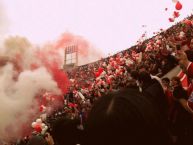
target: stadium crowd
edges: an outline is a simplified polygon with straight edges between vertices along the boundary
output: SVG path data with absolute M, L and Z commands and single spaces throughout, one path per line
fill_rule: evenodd
M 103 59 L 99 61 L 78 67 L 67 71 L 68 76 L 71 82 L 71 85 L 68 92 L 64 97 L 64 107 L 57 110 L 51 115 L 47 117 L 46 123 L 49 127 L 48 133 L 41 136 L 37 135 L 38 133 L 17 143 L 17 144 L 38 145 L 42 145 L 46 144 L 53 145 L 74 145 L 78 144 L 85 145 L 118 145 L 127 144 L 138 145 L 136 144 L 145 145 L 193 145 L 193 109 L 192 111 L 193 79 L 193 15 L 166 30 L 163 30 L 155 36 L 136 45 L 128 49 Z M 177 66 L 180 66 L 182 71 L 180 75 L 168 78 L 166 74 Z M 183 86 L 182 82 L 185 74 L 189 84 L 188 88 Z

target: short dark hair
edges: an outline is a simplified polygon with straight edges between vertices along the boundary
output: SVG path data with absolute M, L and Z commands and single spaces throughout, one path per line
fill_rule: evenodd
M 180 78 L 176 76 L 172 77 L 171 81 L 172 80 L 176 81 L 178 85 L 182 85 L 181 82 Z
M 36 136 L 32 136 L 29 140 L 27 144 L 28 145 L 46 145 L 47 144 L 45 139 L 41 136 L 39 135 L 34 135 Z
M 189 61 L 193 62 L 193 50 L 186 50 L 185 52 Z
M 170 83 L 170 79 L 166 77 L 162 78 L 162 81 L 165 81 L 166 83 Z
M 135 145 L 169 145 L 169 138 L 167 134 L 167 130 L 163 129 L 160 121 L 157 116 L 155 109 L 152 105 L 146 98 L 145 96 L 136 89 L 126 89 L 118 91 L 100 98 L 93 107 L 88 118 L 87 123 L 85 127 L 85 145 L 124 145 L 128 144 Z
M 147 71 L 143 71 L 139 73 L 139 77 L 138 78 L 139 82 L 147 83 L 151 81 L 151 78 L 150 73 L 147 72 Z
M 80 143 L 81 141 L 80 142 L 81 136 L 81 131 L 77 128 L 80 123 L 79 120 L 75 119 L 73 119 L 67 118 L 66 116 L 62 118 L 58 118 L 55 122 L 52 122 L 51 128 L 52 126 L 51 135 L 52 135 L 54 140 L 57 144 L 66 145 L 74 145 Z
M 134 71 L 131 71 L 131 77 L 136 80 L 137 80 L 139 76 L 139 74 L 136 70 L 132 70 Z

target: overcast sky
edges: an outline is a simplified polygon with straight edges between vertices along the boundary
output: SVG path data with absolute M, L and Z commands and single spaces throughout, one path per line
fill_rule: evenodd
M 7 23 L 6 35 L 19 35 L 27 37 L 32 43 L 42 44 L 48 41 L 54 41 L 64 32 L 68 31 L 76 35 L 81 35 L 89 41 L 96 47 L 102 50 L 105 54 L 114 53 L 123 49 L 127 48 L 132 45 L 137 41 L 144 31 L 147 31 L 149 36 L 151 36 L 153 32 L 158 30 L 161 28 L 167 28 L 173 24 L 167 21 L 172 14 L 175 8 L 175 4 L 170 0 L 0 0 L 3 10 L 4 10 L 3 15 L 6 17 Z M 180 11 L 181 15 L 178 19 L 178 21 L 191 14 L 193 7 L 193 0 L 182 0 L 180 1 L 183 5 L 183 9 Z M 169 11 L 164 11 L 166 7 Z M 147 25 L 147 27 L 142 27 L 142 25 Z

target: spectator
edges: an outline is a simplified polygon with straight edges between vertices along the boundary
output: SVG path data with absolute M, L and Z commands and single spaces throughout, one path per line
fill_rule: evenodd
M 74 137 L 77 143 L 81 142 L 78 136 L 82 136 L 78 129 L 78 132 L 76 128 L 78 121 L 72 122 L 77 119 L 84 124 L 87 121 L 88 115 L 92 107 L 101 97 L 110 92 L 114 92 L 118 91 L 122 88 L 126 88 L 126 87 L 134 89 L 142 88 L 144 99 L 150 102 L 151 109 L 155 112 L 157 118 L 159 118 L 160 127 L 166 130 L 167 112 L 168 114 L 167 107 L 168 104 L 162 88 L 159 82 L 159 78 L 152 77 L 151 75 L 155 75 L 161 77 L 168 72 L 178 64 L 183 68 L 189 79 L 193 78 L 192 48 L 193 40 L 192 38 L 193 34 L 193 29 L 181 22 L 165 31 L 158 33 L 152 38 L 139 43 L 139 44 L 119 53 L 109 57 L 87 65 L 77 67 L 67 72 L 68 76 L 71 81 L 71 87 L 65 97 L 64 96 L 65 107 L 60 110 L 66 119 L 55 124 L 54 122 L 53 133 L 53 135 L 56 141 L 61 143 L 74 144 L 72 137 Z M 165 92 L 170 91 L 169 87 L 168 80 L 163 79 Z M 0 59 L 0 66 L 5 66 L 3 65 L 8 62 Z M 175 104 L 180 102 L 181 99 L 175 99 Z M 56 126 L 56 124 L 61 124 L 62 128 Z M 67 138 L 63 138 L 62 134 L 66 134 Z M 69 128 L 65 131 L 60 130 L 63 128 Z M 56 116 L 55 120 L 62 120 L 60 119 Z M 192 15 L 187 19 L 193 19 Z M 189 93 L 193 87 L 189 87 Z M 139 105 L 144 105 L 140 101 Z M 170 112 L 170 102 L 169 104 L 169 114 Z M 82 119 L 78 116 L 82 114 Z M 170 97 L 167 101 L 171 102 Z M 73 134 L 70 130 L 70 127 L 73 131 Z M 141 107 L 133 107 L 137 109 Z M 178 59 L 177 62 L 175 55 Z M 108 103 L 108 99 L 105 99 Z M 53 125 L 52 121 L 51 126 Z
M 168 114 L 167 105 L 167 100 L 163 90 L 162 86 L 158 80 L 154 78 L 152 79 L 149 73 L 145 71 L 144 71 L 139 74 L 139 78 L 138 78 L 140 86 L 142 87 L 142 90 L 143 92 L 148 94 L 147 96 L 149 101 L 154 105 L 158 112 L 161 115 L 162 121 L 163 119 L 166 123 L 167 117 L 167 112 Z
M 47 144 L 46 140 L 41 136 L 39 135 L 35 135 L 31 137 L 28 142 L 27 145 L 47 145 Z
M 136 89 L 126 89 L 103 97 L 94 105 L 88 118 L 85 130 L 86 134 L 85 139 L 85 145 L 123 145 L 127 144 L 136 145 L 169 145 L 170 143 L 169 137 L 167 131 L 160 125 L 161 121 L 158 116 L 157 112 L 155 112 L 154 106 L 150 103 L 148 99 Z
M 193 131 L 193 124 L 189 108 L 187 106 L 187 100 L 188 98 L 187 93 L 183 88 L 181 84 L 180 79 L 177 77 L 173 77 L 171 81 L 174 88 L 173 93 L 174 99 L 175 97 L 174 112 L 175 112 L 173 118 L 173 128 L 172 126 L 173 135 L 175 136 L 175 140 L 177 145 L 192 145 L 193 143 L 193 137 L 192 139 Z
M 61 145 L 72 145 L 81 144 L 81 140 L 82 132 L 78 127 L 80 124 L 78 120 L 76 119 L 70 119 L 63 117 L 62 118 L 58 118 L 55 122 L 52 123 L 52 129 L 51 133 L 56 144 Z
M 170 113 L 173 106 L 174 99 L 173 98 L 172 89 L 170 85 L 170 79 L 166 77 L 162 79 L 162 83 L 164 87 L 164 91 L 167 98 L 167 99 L 169 110 Z

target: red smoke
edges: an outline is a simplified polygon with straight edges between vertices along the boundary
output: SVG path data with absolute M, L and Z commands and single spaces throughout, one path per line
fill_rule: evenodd
M 31 47 L 27 48 L 28 47 L 23 46 L 21 51 L 19 45 L 14 43 L 14 47 L 18 45 L 16 53 L 15 53 L 14 49 L 8 49 L 10 53 L 11 57 L 7 58 L 8 57 L 0 57 L 0 67 L 2 67 L 9 62 L 13 64 L 15 69 L 18 73 L 15 79 L 16 82 L 20 73 L 26 71 L 31 70 L 35 70 L 41 67 L 45 67 L 57 84 L 58 88 L 61 90 L 61 94 L 57 95 L 52 92 L 48 92 L 48 96 L 44 97 L 46 90 L 40 92 L 33 97 L 34 101 L 25 109 L 30 109 L 31 111 L 27 110 L 25 114 L 27 120 L 23 120 L 17 127 L 22 129 L 17 131 L 19 137 L 19 134 L 25 135 L 29 133 L 30 130 L 28 130 L 34 117 L 38 117 L 41 112 L 38 112 L 40 106 L 43 105 L 46 107 L 54 107 L 52 108 L 59 107 L 63 102 L 63 97 L 67 91 L 68 86 L 69 88 L 70 82 L 67 76 L 62 67 L 64 60 L 64 50 L 66 46 L 73 45 L 77 46 L 80 61 L 87 63 L 93 61 L 97 61 L 92 58 L 96 57 L 101 58 L 101 53 L 97 51 L 92 46 L 89 42 L 80 36 L 76 36 L 70 33 L 64 33 L 60 38 L 55 44 L 49 45 L 49 47 L 45 47 L 37 49 Z M 9 130 L 13 127 L 8 125 L 7 132 L 14 133 Z M 17 121 L 21 120 L 18 117 L 16 120 Z M 15 42 L 15 39 L 10 42 Z M 24 90 L 24 92 L 26 91 L 28 90 Z
M 42 50 L 37 52 L 37 56 L 41 61 L 41 62 L 47 69 L 52 75 L 53 79 L 57 82 L 58 87 L 62 92 L 64 95 L 67 91 L 67 89 L 69 85 L 70 81 L 69 81 L 67 76 L 65 72 L 64 71 L 63 69 L 62 71 L 62 63 L 63 65 L 62 59 L 60 55 L 57 51 L 58 50 L 50 50 L 46 51 Z M 38 67 L 37 64 L 33 64 L 33 67 Z
M 80 54 L 84 56 L 87 56 L 89 51 L 88 52 L 89 46 L 90 44 L 80 36 L 74 36 L 73 34 L 69 33 L 64 33 L 58 41 L 57 40 L 56 47 L 57 49 L 66 48 L 64 47 L 72 44 L 78 45 L 78 49 L 79 53 Z
M 100 55 L 99 59 L 101 57 L 101 53 L 94 49 L 95 48 L 90 48 L 92 47 L 90 43 L 82 37 L 80 36 L 74 35 L 71 33 L 64 33 L 56 43 L 56 46 L 54 46 L 58 49 L 65 48 L 65 46 L 71 45 L 74 44 L 78 46 L 78 50 L 79 54 L 80 55 L 84 57 L 90 55 L 89 51 L 90 52 L 91 51 L 93 52 L 94 50 L 95 54 L 96 55 Z

